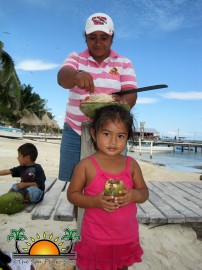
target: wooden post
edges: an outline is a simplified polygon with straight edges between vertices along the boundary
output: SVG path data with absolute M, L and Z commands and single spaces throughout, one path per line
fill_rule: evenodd
M 153 141 L 151 141 L 150 156 L 150 159 L 152 159 L 152 153 L 153 145 Z
M 95 150 L 92 143 L 91 138 L 90 131 L 90 127 L 91 121 L 86 121 L 82 123 L 81 143 L 81 152 L 80 159 L 82 159 L 93 154 L 95 151 Z M 78 235 L 80 233 L 82 221 L 83 219 L 84 209 L 80 208 L 78 208 L 77 228 Z
M 139 155 L 141 155 L 141 138 L 139 138 Z

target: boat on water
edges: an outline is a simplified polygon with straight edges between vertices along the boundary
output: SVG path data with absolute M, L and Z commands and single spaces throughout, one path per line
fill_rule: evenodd
M 161 146 L 157 145 L 153 145 L 153 141 L 142 141 L 137 145 L 129 144 L 128 143 L 127 148 L 129 152 L 144 153 L 161 152 L 171 152 L 173 151 L 173 147 L 171 146 L 167 146 L 163 145 Z
M 10 127 L 0 126 L 0 137 L 14 138 L 19 139 L 23 139 L 23 131 L 22 129 L 14 128 Z
M 178 146 L 174 148 L 177 150 L 182 151 L 186 150 L 184 151 L 194 151 L 194 149 L 195 148 L 191 147 Z

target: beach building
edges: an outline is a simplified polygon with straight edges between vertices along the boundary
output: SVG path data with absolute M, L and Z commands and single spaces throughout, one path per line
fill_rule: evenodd
M 159 140 L 160 136 L 160 134 L 156 129 L 152 128 L 136 128 L 134 133 L 136 137 L 140 138 L 144 140 Z

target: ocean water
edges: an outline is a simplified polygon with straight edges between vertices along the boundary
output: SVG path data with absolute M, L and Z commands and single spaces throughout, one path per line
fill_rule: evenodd
M 200 149 L 199 148 L 197 154 L 193 151 L 187 152 L 189 151 L 184 151 L 183 153 L 179 150 L 180 151 L 170 152 L 166 152 L 160 153 L 162 152 L 154 153 L 153 151 L 152 158 L 150 158 L 150 153 L 143 153 L 141 154 L 132 152 L 128 152 L 128 154 L 136 159 L 140 159 L 152 162 L 153 163 L 160 164 L 164 166 L 169 170 L 173 171 L 194 172 L 202 174 L 202 153 Z

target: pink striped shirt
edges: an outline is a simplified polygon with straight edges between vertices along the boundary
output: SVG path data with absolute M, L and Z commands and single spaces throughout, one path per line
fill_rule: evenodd
M 92 75 L 94 81 L 95 89 L 94 94 L 105 93 L 110 94 L 114 92 L 118 92 L 125 88 L 137 88 L 136 77 L 134 69 L 132 64 L 130 60 L 117 54 L 117 53 L 112 50 L 111 49 L 109 57 L 104 60 L 101 64 L 98 64 L 89 53 L 88 49 L 78 54 L 74 52 L 70 54 L 64 62 L 63 66 L 67 66 L 71 67 L 76 70 L 84 70 Z M 79 107 L 81 100 L 85 99 L 86 96 L 90 96 L 88 92 L 75 86 L 69 90 L 69 99 L 66 107 L 66 111 L 65 122 L 69 125 L 80 135 L 81 133 L 81 123 L 85 121 L 90 119 L 82 113 Z

